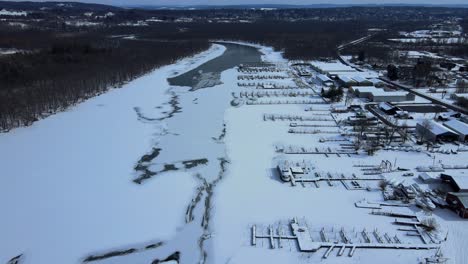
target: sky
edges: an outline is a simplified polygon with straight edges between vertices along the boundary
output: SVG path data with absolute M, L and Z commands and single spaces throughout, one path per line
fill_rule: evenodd
M 296 5 L 319 4 L 396 4 L 442 4 L 446 5 L 455 4 L 467 4 L 467 0 L 446 0 L 442 1 L 438 0 L 375 0 L 287 0 L 289 1 L 281 0 L 75 0 L 75 1 L 117 5 L 190 5 L 225 5 L 248 4 L 292 4 Z

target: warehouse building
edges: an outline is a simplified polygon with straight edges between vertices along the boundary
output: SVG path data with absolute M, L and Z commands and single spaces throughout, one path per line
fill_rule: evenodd
M 334 83 L 330 78 L 323 74 L 317 74 L 316 77 L 317 80 L 323 85 L 327 87 L 330 87 L 334 85 Z
M 402 91 L 387 91 L 383 89 L 372 86 L 350 86 L 350 91 L 360 98 L 365 98 L 373 102 L 396 102 L 409 101 L 413 101 L 415 98 L 414 94 L 408 92 Z
M 356 81 L 358 86 L 373 86 L 373 82 L 361 76 L 357 75 L 352 77 L 351 78 Z
M 455 141 L 459 139 L 459 135 L 456 132 L 445 126 L 432 120 L 430 120 L 430 126 L 425 126 L 422 121 L 417 123 L 416 127 L 416 131 L 418 134 L 423 136 L 426 140 L 434 142 L 438 140 L 451 141 Z
M 465 123 L 457 120 L 456 119 L 452 119 L 452 120 L 445 122 L 443 125 L 459 134 L 459 140 L 463 142 L 468 140 L 468 124 Z
M 355 80 L 349 77 L 345 76 L 339 76 L 338 78 L 341 85 L 345 87 L 357 86 L 358 84 Z

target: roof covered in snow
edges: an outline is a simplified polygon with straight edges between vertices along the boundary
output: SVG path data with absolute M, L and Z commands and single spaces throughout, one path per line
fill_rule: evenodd
M 354 72 L 357 71 L 353 68 L 342 63 L 338 61 L 323 62 L 321 61 L 312 61 L 311 64 L 316 67 L 325 72 Z
M 356 81 L 353 79 L 347 76 L 341 76 L 340 74 L 339 78 L 340 80 L 346 83 L 353 82 L 355 83 Z
M 358 82 L 368 82 L 370 81 L 365 78 L 359 75 L 355 75 L 357 76 L 354 76 L 351 78 Z
M 434 121 L 435 120 L 430 120 L 431 127 L 430 130 L 432 134 L 437 135 L 441 135 L 447 133 L 452 133 L 450 134 L 458 135 L 459 134 L 449 128 L 439 123 Z M 421 126 L 422 125 L 422 121 L 416 123 Z
M 351 88 L 355 91 L 357 91 L 360 93 L 371 93 L 375 96 L 406 96 L 407 94 L 407 92 L 399 91 L 385 91 L 384 89 L 378 88 L 374 86 L 354 86 Z
M 319 80 L 323 82 L 331 81 L 332 80 L 325 75 L 321 74 L 318 74 L 316 75 Z
M 465 123 L 455 119 L 452 119 L 452 120 L 445 122 L 444 125 L 445 126 L 453 130 L 459 134 L 466 135 L 464 136 L 468 135 L 468 124 Z
M 461 190 L 468 190 L 468 176 L 462 175 L 453 175 L 451 176 Z
M 386 102 L 381 102 L 380 104 L 379 102 L 379 106 L 378 104 L 379 108 L 380 108 L 385 111 L 389 111 L 395 108 L 396 107 Z

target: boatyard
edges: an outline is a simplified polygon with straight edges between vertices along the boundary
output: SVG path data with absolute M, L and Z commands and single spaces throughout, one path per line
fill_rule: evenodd
M 458 263 L 454 253 L 459 247 L 459 232 L 464 233 L 463 210 L 454 206 L 450 200 L 464 199 L 454 188 L 468 173 L 465 152 L 466 142 L 459 137 L 442 136 L 434 140 L 430 138 L 431 133 L 416 129 L 418 124 L 433 122 L 437 124 L 424 126 L 437 135 L 436 127 L 447 121 L 437 119 L 439 114 L 447 111 L 442 107 L 424 106 L 425 100 L 401 91 L 396 87 L 381 87 L 378 72 L 359 72 L 338 62 L 286 62 L 267 59 L 266 64 L 238 65 L 237 91 L 232 93 L 232 107 L 225 116 L 227 126 L 226 145 L 231 162 L 226 180 L 221 183 L 215 198 L 221 199 L 221 206 L 216 210 L 215 223 L 227 223 L 228 228 L 215 224 L 218 237 L 230 238 L 253 248 L 241 251 L 252 257 L 257 249 L 267 263 L 270 256 L 292 262 L 295 258 L 322 259 L 328 263 L 360 263 L 369 261 L 376 255 L 381 263 L 423 263 L 427 259 L 437 259 L 438 263 Z M 237 195 L 227 188 L 247 181 L 251 187 L 242 188 L 242 197 L 236 197 L 238 204 L 222 202 Z M 458 178 L 444 179 L 441 174 L 456 167 Z M 342 85 L 352 75 L 358 75 L 352 89 Z M 362 94 L 364 85 L 378 85 L 369 96 Z M 242 211 L 250 217 L 229 215 L 228 211 Z M 338 98 L 328 97 L 329 90 L 338 90 Z M 248 261 L 237 253 L 234 259 L 238 262 Z M 264 198 L 253 198 L 259 187 Z M 223 254 L 232 254 L 232 250 L 220 249 Z M 457 226 L 448 223 L 447 218 L 457 222 Z M 453 115 L 450 120 L 458 120 L 461 115 Z M 262 249 L 267 249 L 277 253 L 266 254 Z M 252 154 L 241 155 L 242 150 Z M 393 254 L 397 258 L 385 259 Z M 234 241 L 231 247 L 239 248 Z M 332 254 L 343 258 L 331 258 Z

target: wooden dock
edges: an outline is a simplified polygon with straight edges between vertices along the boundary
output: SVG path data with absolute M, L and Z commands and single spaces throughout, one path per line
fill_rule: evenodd
M 309 227 L 305 224 L 301 224 L 295 219 L 290 222 L 289 226 L 290 234 L 285 234 L 282 227 L 275 228 L 268 226 L 266 234 L 258 234 L 257 226 L 253 225 L 251 229 L 252 235 L 251 246 L 257 246 L 259 239 L 266 239 L 270 249 L 282 248 L 284 240 L 291 240 L 296 241 L 299 252 L 316 252 L 322 248 L 327 248 L 322 258 L 328 258 L 332 251 L 337 247 L 338 251 L 337 257 L 344 255 L 346 249 L 349 249 L 347 256 L 352 257 L 357 249 L 383 249 L 406 250 L 427 250 L 440 248 L 440 241 L 428 239 L 429 236 L 425 236 L 423 243 L 402 243 L 398 236 L 391 236 L 386 233 L 382 234 L 376 229 L 369 233 L 365 228 L 361 233 L 363 239 L 360 241 L 351 240 L 351 238 L 343 228 L 337 231 L 341 241 L 330 241 L 327 234 L 324 230 L 324 228 L 320 229 L 320 241 L 314 241 L 311 235 Z M 418 232 L 423 233 L 423 231 L 415 229 Z

